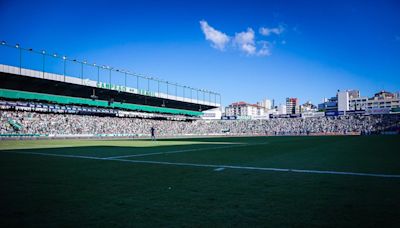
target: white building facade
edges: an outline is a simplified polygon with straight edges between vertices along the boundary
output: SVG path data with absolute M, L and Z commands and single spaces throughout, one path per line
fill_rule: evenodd
M 273 108 L 272 105 L 272 101 L 268 99 L 265 99 L 260 102 L 257 102 L 257 105 L 262 107 L 266 110 L 271 110 Z
M 225 115 L 228 116 L 245 117 L 264 116 L 265 114 L 265 108 L 254 104 L 250 104 L 245 102 L 235 102 L 237 103 L 233 103 L 225 108 Z
M 217 120 L 221 119 L 222 115 L 222 110 L 219 108 L 214 108 L 216 109 L 212 109 L 204 111 L 203 110 L 203 115 L 201 117 L 202 119 L 207 120 Z
M 373 113 L 379 110 L 383 112 L 388 112 L 392 109 L 400 108 L 400 97 L 396 93 L 392 93 L 385 91 L 381 91 L 377 93 L 371 98 L 365 97 L 361 97 L 359 92 L 354 90 L 348 91 L 338 92 L 338 111 L 364 111 Z

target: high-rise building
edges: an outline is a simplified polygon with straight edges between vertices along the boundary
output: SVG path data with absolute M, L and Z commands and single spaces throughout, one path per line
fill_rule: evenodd
M 263 107 L 266 111 L 272 109 L 273 107 L 272 108 L 272 104 L 271 100 L 267 99 L 262 100 L 261 102 L 257 102 L 257 105 Z
M 296 114 L 300 113 L 299 106 L 298 98 L 286 98 L 286 113 L 289 114 Z
M 338 111 L 349 111 L 350 109 L 350 104 L 352 100 L 357 100 L 361 99 L 359 90 L 348 90 L 344 91 L 338 91 L 337 95 L 338 101 Z
M 338 105 L 338 111 L 348 111 L 349 109 L 349 92 L 347 91 L 338 91 L 337 95 Z

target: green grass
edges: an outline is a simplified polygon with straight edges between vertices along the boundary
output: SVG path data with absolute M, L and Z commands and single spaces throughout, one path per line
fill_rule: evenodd
M 111 160 L 102 160 L 29 154 L 38 153 L 106 158 L 116 156 L 197 149 L 201 150 L 123 158 L 129 160 L 259 167 L 373 173 L 400 175 L 400 136 L 366 136 L 338 137 L 266 137 L 165 139 L 154 142 L 147 140 L 68 140 L 0 141 L 0 227 L 29 226 L 58 226 L 179 227 L 233 226 L 248 227 L 308 227 L 312 226 L 335 227 L 397 227 L 400 221 L 400 178 L 388 178 L 364 176 L 265 171 L 228 168 L 218 172 L 212 167 L 203 167 L 134 163 Z

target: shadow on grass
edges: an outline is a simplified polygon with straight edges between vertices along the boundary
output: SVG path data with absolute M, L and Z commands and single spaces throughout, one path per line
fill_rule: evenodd
M 209 143 L 201 142 L 203 143 L 184 144 L 178 145 L 174 144 L 170 145 L 141 146 L 103 146 L 105 145 L 97 146 L 87 146 L 65 147 L 43 148 L 39 148 L 7 149 L 0 151 L 0 153 L 37 153 L 52 154 L 63 155 L 86 156 L 102 158 L 116 156 L 146 154 L 181 151 L 212 150 L 217 148 L 221 148 L 240 147 L 246 144 L 234 143 Z M 158 144 L 155 141 L 154 144 Z

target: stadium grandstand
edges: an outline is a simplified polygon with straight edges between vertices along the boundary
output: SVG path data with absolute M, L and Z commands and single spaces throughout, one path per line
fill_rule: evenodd
M 8 58 L 1 58 L 0 71 L 1 78 L 0 95 L 2 109 L 20 110 L 34 112 L 119 117 L 133 117 L 184 120 L 199 119 L 203 111 L 220 107 L 221 95 L 217 93 L 202 89 L 198 89 L 131 72 L 127 70 L 121 70 L 106 65 L 90 64 L 85 60 L 81 61 L 56 54 L 50 54 L 45 51 L 38 51 L 21 47 L 19 44 L 11 45 L 1 41 L 2 55 Z M 19 132 L 25 127 L 14 120 L 8 118 L 7 122 Z
M 400 68 L 400 1 L 196 1 L 36 1 L 0 0 L 1 33 L 0 46 L 0 227 L 145 227 L 239 227 L 311 227 L 337 228 L 348 227 L 400 227 Z
M 1 46 L 8 56 L 15 55 L 15 62 L 0 64 L 0 73 L 1 77 L 0 96 L 1 123 L 0 132 L 1 138 L 53 137 L 57 138 L 76 137 L 148 137 L 150 128 L 155 127 L 159 136 L 169 137 L 184 136 L 237 135 L 343 135 L 389 133 L 399 133 L 400 114 L 365 116 L 361 115 L 303 118 L 274 118 L 267 120 L 201 120 L 202 111 L 220 108 L 221 95 L 213 92 L 181 85 L 106 66 L 101 66 L 55 54 L 51 55 L 44 51 L 40 52 L 23 48 L 19 45 L 12 46 L 3 41 Z M 61 64 L 61 73 L 56 71 L 56 64 Z M 37 70 L 37 65 L 42 66 L 41 70 Z

